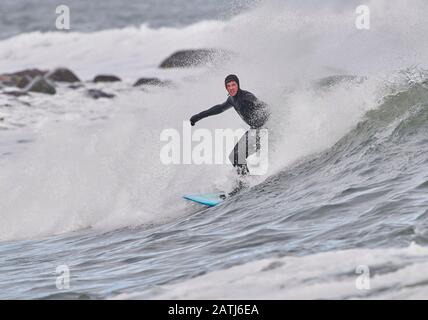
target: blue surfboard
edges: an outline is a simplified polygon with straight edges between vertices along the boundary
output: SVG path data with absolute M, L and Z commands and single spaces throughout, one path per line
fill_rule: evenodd
M 223 202 L 226 198 L 226 197 L 225 193 L 217 193 L 213 194 L 207 194 L 189 195 L 185 195 L 183 198 L 193 202 L 211 207 L 213 207 Z

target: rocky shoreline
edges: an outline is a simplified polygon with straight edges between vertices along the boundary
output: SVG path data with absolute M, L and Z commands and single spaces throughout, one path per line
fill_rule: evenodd
M 102 74 L 96 75 L 91 81 L 82 81 L 73 71 L 65 67 L 52 70 L 28 69 L 10 73 L 0 74 L 0 95 L 12 96 L 14 97 L 31 96 L 31 93 L 40 93 L 54 96 L 57 92 L 57 87 L 58 83 L 70 84 L 66 88 L 73 89 L 77 89 L 84 88 L 87 95 L 93 99 L 106 98 L 112 99 L 115 95 L 99 89 L 87 88 L 86 84 L 93 83 L 103 83 L 122 82 L 121 78 L 115 75 L 107 74 Z M 193 49 L 177 51 L 162 61 L 159 67 L 163 69 L 178 68 L 187 68 L 205 66 L 229 59 L 232 54 L 223 50 L 213 49 Z M 170 87 L 174 85 L 171 80 L 162 80 L 158 78 L 150 77 L 141 77 L 134 82 L 133 87 L 155 86 L 164 87 Z

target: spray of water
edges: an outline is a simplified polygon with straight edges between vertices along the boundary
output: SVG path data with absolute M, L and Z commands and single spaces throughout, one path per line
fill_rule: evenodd
M 226 99 L 223 81 L 225 74 L 234 73 L 240 75 L 242 87 L 254 93 L 271 106 L 273 135 L 270 141 L 270 176 L 300 158 L 329 147 L 349 131 L 369 109 L 376 107 L 385 79 L 401 69 L 416 65 L 424 66 L 428 50 L 425 38 L 427 24 L 425 15 L 427 3 L 413 0 L 412 6 L 403 1 L 375 1 L 367 2 L 371 10 L 371 29 L 363 32 L 355 27 L 355 9 L 358 4 L 331 1 L 324 4 L 272 1 L 260 3 L 251 10 L 228 21 L 203 22 L 180 29 L 169 28 L 151 29 L 146 26 L 89 33 L 39 33 L 25 34 L 0 42 L 0 69 L 7 71 L 28 67 L 52 68 L 58 65 L 66 65 L 86 79 L 100 72 L 117 74 L 130 81 L 143 73 L 173 79 L 177 87 L 151 89 L 145 92 L 138 90 L 124 92 L 109 104 L 113 111 L 109 120 L 91 125 L 77 120 L 54 123 L 47 121 L 35 136 L 36 141 L 23 151 L 1 160 L 0 179 L 0 239 L 28 238 L 73 231 L 91 227 L 108 229 L 162 221 L 194 210 L 180 199 L 182 194 L 192 192 L 207 192 L 216 188 L 231 188 L 231 165 L 203 166 L 190 165 L 164 166 L 158 158 L 162 144 L 159 138 L 162 130 L 172 128 L 182 131 L 183 121 L 198 112 Z M 178 71 L 163 71 L 155 68 L 163 58 L 178 48 L 218 47 L 235 53 L 231 60 L 214 68 Z M 201 121 L 198 126 L 210 129 L 246 127 L 232 110 L 221 115 Z M 366 76 L 365 81 L 343 81 L 327 88 L 314 85 L 314 81 L 333 74 Z M 56 108 L 64 108 L 68 101 L 52 98 Z

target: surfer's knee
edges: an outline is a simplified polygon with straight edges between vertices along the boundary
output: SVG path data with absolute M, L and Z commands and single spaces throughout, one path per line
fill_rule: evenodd
M 235 147 L 233 151 L 232 149 L 232 151 L 229 155 L 229 160 L 234 167 L 238 166 L 237 165 L 237 164 L 235 160 L 236 156 L 235 158 Z

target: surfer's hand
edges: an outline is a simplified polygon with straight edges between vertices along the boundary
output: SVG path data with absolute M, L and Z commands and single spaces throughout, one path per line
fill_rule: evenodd
M 194 126 L 197 121 L 198 121 L 196 116 L 192 116 L 190 119 L 191 126 Z

